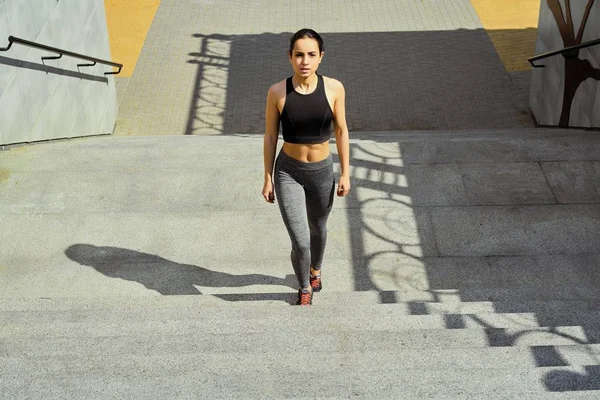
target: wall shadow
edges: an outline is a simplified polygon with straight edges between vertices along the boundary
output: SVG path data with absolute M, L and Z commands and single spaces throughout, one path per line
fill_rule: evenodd
M 214 271 L 199 266 L 174 262 L 155 255 L 117 247 L 101 246 L 96 246 L 89 244 L 75 244 L 64 250 L 68 258 L 84 266 L 90 267 L 107 277 L 116 278 L 139 283 L 149 289 L 164 295 L 197 295 L 202 294 L 194 285 L 209 287 L 239 287 L 255 285 L 281 285 L 295 288 L 297 283 L 295 275 L 287 275 L 285 279 L 259 274 L 236 275 Z M 273 300 L 292 301 L 292 295 L 276 293 L 274 294 L 254 294 L 250 296 L 227 296 L 215 295 L 221 298 L 233 301 L 240 300 Z
M 485 29 L 471 30 L 461 29 L 453 31 L 340 33 L 324 33 L 325 57 L 319 69 L 321 74 L 339 79 L 346 86 L 348 123 L 351 131 L 475 129 L 506 127 L 532 126 L 532 122 L 521 100 L 515 101 L 510 79 Z M 198 50 L 188 54 L 188 62 L 198 66 L 189 113 L 186 134 L 208 133 L 231 134 L 245 133 L 261 135 L 264 131 L 264 110 L 267 91 L 270 85 L 292 75 L 292 70 L 286 54 L 292 32 L 278 34 L 238 35 L 193 35 L 198 41 Z

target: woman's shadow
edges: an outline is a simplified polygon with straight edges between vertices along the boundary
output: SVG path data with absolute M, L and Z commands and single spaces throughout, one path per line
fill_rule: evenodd
M 154 290 L 164 295 L 193 295 L 203 294 L 193 285 L 212 287 L 238 287 L 254 285 L 280 285 L 294 288 L 297 284 L 295 276 L 291 275 L 281 278 L 259 274 L 236 275 L 214 271 L 194 265 L 176 263 L 155 255 L 122 248 L 104 246 L 100 247 L 88 244 L 74 244 L 65 250 L 65 254 L 72 260 L 82 265 L 89 266 L 106 276 L 140 283 L 150 290 Z M 289 296 L 285 293 L 274 294 L 230 295 L 222 295 L 218 297 L 230 300 L 288 300 Z

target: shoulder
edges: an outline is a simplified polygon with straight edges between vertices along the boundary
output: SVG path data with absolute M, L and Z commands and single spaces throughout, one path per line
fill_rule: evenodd
M 268 97 L 275 99 L 279 99 L 283 97 L 285 97 L 286 91 L 286 79 L 284 79 L 272 85 L 271 85 L 268 91 Z
M 343 84 L 338 80 L 330 77 L 323 76 L 324 81 L 328 91 L 332 91 L 334 93 L 339 94 L 343 94 L 345 89 L 344 88 Z

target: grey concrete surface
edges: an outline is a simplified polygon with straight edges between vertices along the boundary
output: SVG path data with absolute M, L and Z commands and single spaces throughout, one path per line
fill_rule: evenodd
M 560 330 L 573 327 L 598 328 L 599 310 L 574 311 L 566 308 L 562 311 L 555 310 L 551 312 L 459 314 L 406 315 L 405 310 L 394 305 L 346 308 L 321 307 L 308 314 L 298 314 L 282 307 L 272 311 L 269 305 L 262 305 L 250 308 L 231 307 L 195 309 L 152 309 L 151 313 L 141 313 L 137 310 L 106 310 L 71 312 L 13 312 L 1 314 L 6 325 L 0 328 L 0 338 L 19 337 L 24 338 L 57 336 L 64 337 L 139 335 L 204 335 L 269 333 L 278 323 L 277 331 L 293 333 L 297 324 L 302 324 L 307 331 L 336 332 L 360 332 L 369 331 L 400 332 L 420 330 L 468 329 L 475 331 L 485 329 L 507 329 L 538 330 L 550 327 Z M 363 315 L 370 315 L 366 321 Z
M 296 284 L 289 265 L 289 241 L 276 206 L 265 203 L 260 194 L 262 183 L 262 142 L 259 137 L 238 135 L 200 137 L 94 138 L 17 147 L 1 152 L 0 210 L 3 224 L 0 233 L 1 297 L 92 296 L 127 294 L 213 294 L 292 293 Z M 353 190 L 348 198 L 336 199 L 330 221 L 325 272 L 329 290 L 345 292 L 366 290 L 395 291 L 518 289 L 528 287 L 532 293 L 550 288 L 595 287 L 600 281 L 597 267 L 600 247 L 600 209 L 594 197 L 574 195 L 597 192 L 596 160 L 600 160 L 600 148 L 594 132 L 547 130 L 497 131 L 442 133 L 431 132 L 361 135 L 354 138 L 351 145 Z M 512 155 L 501 162 L 497 153 Z
M 339 368 L 339 364 L 345 362 L 351 365 L 361 365 L 364 371 L 376 371 L 393 364 L 395 369 L 406 371 L 440 369 L 440 357 L 448 361 L 446 367 L 458 370 L 468 370 L 475 364 L 480 362 L 483 369 L 536 367 L 538 361 L 518 348 L 496 348 L 446 349 L 403 350 L 394 355 L 389 352 L 371 352 L 349 351 L 342 355 L 336 352 L 328 352 L 321 365 L 329 371 Z M 132 374 L 145 367 L 148 373 L 158 374 L 161 368 L 167 367 L 171 373 L 184 372 L 185 368 L 198 370 L 210 364 L 215 372 L 224 373 L 231 369 L 231 360 L 221 354 L 208 353 L 174 352 L 175 345 L 172 350 L 168 347 L 157 349 L 151 354 L 146 354 L 133 348 L 126 357 L 115 358 L 111 365 L 107 362 L 113 358 L 111 353 L 117 353 L 107 348 L 105 353 L 93 352 L 89 353 L 96 361 L 93 372 L 97 374 L 114 374 L 127 373 Z M 81 374 L 88 366 L 83 355 L 75 356 L 68 354 L 56 357 L 53 363 L 47 351 L 37 357 L 32 357 L 26 361 L 35 365 L 35 378 L 42 378 L 50 373 L 63 375 L 70 374 Z M 268 373 L 273 365 L 274 370 L 290 370 L 297 368 L 305 372 L 311 371 L 305 366 L 298 366 L 296 361 L 291 357 L 284 358 L 256 352 L 250 357 L 242 357 L 236 361 L 241 369 Z M 555 346 L 556 352 L 569 361 L 571 365 L 583 365 L 587 362 L 593 362 L 598 353 L 598 345 L 589 345 L 587 354 L 578 352 L 575 346 Z M 5 357 L 1 372 L 6 372 L 23 367 L 18 357 Z M 542 348 L 538 353 L 543 354 Z M 481 363 L 484 359 L 488 363 Z
M 346 87 L 348 124 L 352 131 L 462 129 L 532 127 L 523 92 L 529 93 L 528 81 L 515 79 L 506 71 L 470 1 L 351 0 L 315 1 L 310 8 L 299 2 L 267 0 L 258 2 L 234 0 L 219 1 L 163 0 L 155 16 L 133 74 L 123 92 L 115 134 L 120 135 L 163 135 L 243 133 L 260 134 L 264 131 L 264 106 L 269 86 L 291 75 L 292 71 L 286 55 L 290 36 L 299 29 L 309 26 L 322 34 L 325 42 L 325 56 L 318 72 L 339 79 Z
M 377 398 L 381 396 L 387 398 L 407 396 L 413 398 L 500 398 L 507 399 L 519 396 L 536 399 L 567 398 L 591 398 L 594 382 L 584 378 L 582 371 L 595 371 L 590 367 L 541 367 L 533 369 L 517 368 L 478 369 L 474 368 L 459 370 L 462 374 L 453 374 L 444 369 L 404 370 L 393 364 L 379 364 L 380 369 L 364 371 L 361 367 L 362 363 L 349 364 L 352 358 L 340 358 L 337 367 L 326 374 L 317 374 L 306 383 L 299 382 L 298 374 L 311 374 L 308 366 L 294 366 L 288 369 L 279 370 L 238 372 L 234 371 L 207 373 L 210 358 L 191 359 L 183 356 L 183 361 L 191 360 L 184 365 L 178 363 L 154 375 L 149 367 L 146 374 L 114 374 L 110 372 L 72 375 L 59 372 L 55 375 L 37 379 L 34 384 L 28 383 L 28 377 L 9 377 L 3 385 L 16 388 L 12 393 L 18 395 L 29 392 L 54 398 L 66 393 L 74 398 L 93 397 L 101 398 L 122 397 L 168 397 L 175 391 L 180 398 L 201 397 L 234 398 L 267 396 L 272 397 L 313 398 L 318 391 L 320 397 L 335 398 L 342 397 Z M 581 391 L 573 391 L 567 394 L 555 392 L 567 390 L 579 386 Z M 77 387 L 67 384 L 74 376 L 79 383 Z M 552 387 L 555 393 L 544 390 L 545 382 Z M 236 358 L 230 358 L 230 369 L 236 362 Z M 362 357 L 366 359 L 373 353 L 365 352 Z M 105 381 L 112 382 L 108 386 Z
M 438 208 L 432 211 L 432 217 L 434 228 L 438 235 L 437 243 L 439 252 L 442 256 L 489 255 L 577 254 L 596 253 L 600 247 L 600 205 L 577 205 L 525 207 L 512 206 L 508 207 L 480 207 L 475 209 L 461 208 Z
M 322 397 L 543 398 L 595 398 L 598 393 L 600 285 L 599 207 L 595 195 L 600 148 L 596 132 L 524 129 L 519 131 L 383 132 L 351 136 L 351 196 L 335 200 L 323 273 L 325 290 L 315 296 L 313 308 L 290 307 L 295 301 L 296 283 L 289 260 L 289 241 L 276 206 L 262 201 L 262 138 L 252 135 L 86 138 L 7 148 L 0 152 L 0 370 L 0 399 L 148 397 L 159 395 L 177 398 L 206 397 Z M 303 368 L 327 371 L 306 390 L 298 387 L 298 374 Z M 313 353 L 317 342 L 319 358 L 299 368 L 298 356 Z
M 378 330 L 363 330 L 357 329 L 353 331 L 338 330 L 300 331 L 292 329 L 296 322 L 271 321 L 270 330 L 244 333 L 227 331 L 216 334 L 209 332 L 195 332 L 184 327 L 202 322 L 188 320 L 152 333 L 151 329 L 126 332 L 127 325 L 119 324 L 123 328 L 120 332 L 90 325 L 88 330 L 80 336 L 75 335 L 63 336 L 64 329 L 57 329 L 49 334 L 25 336 L 14 335 L 4 340 L 5 353 L 16 354 L 15 349 L 20 346 L 30 346 L 37 347 L 44 341 L 50 352 L 64 346 L 65 340 L 71 340 L 73 347 L 72 351 L 85 352 L 87 348 L 94 346 L 100 347 L 109 343 L 121 343 L 122 348 L 135 345 L 144 346 L 148 349 L 157 344 L 175 340 L 180 341 L 174 347 L 180 352 L 187 347 L 188 351 L 201 353 L 244 354 L 260 353 L 267 354 L 296 354 L 310 351 L 312 341 L 319 343 L 325 354 L 332 351 L 344 352 L 359 349 L 363 351 L 377 351 L 410 349 L 453 348 L 478 348 L 511 346 L 520 347 L 525 351 L 532 346 L 586 345 L 599 343 L 600 327 L 596 326 L 587 327 L 575 326 L 539 327 L 533 330 L 529 327 L 507 328 L 490 328 L 480 325 L 478 329 L 421 329 L 405 330 L 401 332 Z M 272 332 L 278 324 L 289 328 Z M 150 335 L 154 340 L 145 342 Z M 159 321 L 156 326 L 167 325 Z M 210 312 L 219 313 L 216 308 Z M 95 334 L 93 328 L 99 329 Z M 181 328 L 181 334 L 176 330 Z
M 541 165 L 556 197 L 559 202 L 564 204 L 573 203 L 597 203 L 600 196 L 600 163 L 593 161 L 583 161 L 579 162 L 565 162 L 543 163 Z

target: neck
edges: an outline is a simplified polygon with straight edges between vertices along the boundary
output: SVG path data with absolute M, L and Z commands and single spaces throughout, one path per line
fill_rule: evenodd
M 305 92 L 309 91 L 317 85 L 318 79 L 316 73 L 313 74 L 307 77 L 300 76 L 296 74 L 294 75 L 293 80 L 294 86 Z

